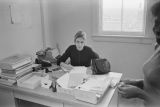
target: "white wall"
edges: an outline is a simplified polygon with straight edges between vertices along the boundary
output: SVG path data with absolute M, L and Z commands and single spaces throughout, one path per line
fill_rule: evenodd
M 57 6 L 55 5 L 57 5 L 56 1 L 52 0 L 41 0 L 43 13 L 42 16 L 42 17 L 44 21 L 44 31 L 45 39 L 44 37 L 45 41 L 44 39 L 45 45 L 47 47 L 56 47 L 57 43 L 56 45 L 56 36 L 55 38 L 56 32 L 56 24 L 57 26 L 56 18 L 57 14 L 56 16 L 57 12 L 56 14 L 57 10 L 56 12 Z
M 49 0 L 49 8 L 48 13 L 53 19 L 48 20 L 50 24 L 54 30 L 53 34 L 55 35 L 56 41 L 59 45 L 62 53 L 64 52 L 67 47 L 73 43 L 73 38 L 75 33 L 80 29 L 84 30 L 88 34 L 87 39 L 87 44 L 90 46 L 102 57 L 108 58 L 111 63 L 112 71 L 121 72 L 124 74 L 124 77 L 141 78 L 143 77 L 142 70 L 142 66 L 146 59 L 153 53 L 154 49 L 153 45 L 151 44 L 144 44 L 113 42 L 105 42 L 95 41 L 92 37 L 92 6 L 93 6 L 91 2 L 93 0 L 52 0 L 52 2 Z M 152 29 L 153 21 L 150 13 L 148 13 L 147 20 L 149 20 L 148 24 L 147 25 L 147 35 L 154 36 L 152 32 Z M 51 23 L 54 22 L 56 23 Z
M 35 56 L 35 52 L 38 50 L 43 48 L 42 35 L 41 30 L 41 26 L 40 7 L 39 0 L 0 0 L 0 59 L 15 53 L 25 53 L 30 54 L 33 56 Z M 11 13 L 12 15 L 12 19 L 14 22 L 15 23 L 11 23 Z M 10 10 L 9 6 L 11 6 L 12 10 L 11 11 L 13 12 L 10 12 Z

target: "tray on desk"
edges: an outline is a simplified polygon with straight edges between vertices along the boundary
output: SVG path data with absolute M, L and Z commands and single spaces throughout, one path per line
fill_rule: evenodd
M 118 83 L 119 82 L 122 75 L 121 73 L 109 72 L 111 73 L 109 73 L 105 75 L 91 75 L 87 81 L 83 83 L 78 85 L 77 87 L 73 88 L 71 88 L 67 87 L 68 81 L 69 76 L 65 75 L 59 79 L 57 80 L 60 81 L 64 81 L 62 82 L 57 82 L 60 83 L 64 83 L 62 84 L 57 84 L 57 92 L 64 93 L 72 95 L 78 100 L 79 100 L 93 104 L 98 104 L 96 103 L 100 102 L 103 97 L 103 96 L 105 93 L 110 87 L 112 81 L 114 81 L 114 83 Z M 113 97 L 108 98 L 110 99 Z M 61 87 L 62 86 L 64 87 Z
M 42 74 L 40 73 L 39 73 L 34 72 L 30 73 L 23 77 L 17 80 L 17 86 L 25 88 L 33 89 L 39 86 L 40 86 L 41 80 L 42 76 L 41 78 Z

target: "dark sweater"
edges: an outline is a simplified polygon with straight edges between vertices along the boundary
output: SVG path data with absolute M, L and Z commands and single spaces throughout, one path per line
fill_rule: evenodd
M 85 45 L 82 51 L 77 50 L 75 45 L 70 45 L 72 46 L 69 46 L 67 50 L 65 52 L 59 59 L 57 62 L 57 66 L 58 65 L 62 62 L 64 62 L 69 58 L 70 58 L 71 64 L 71 65 L 76 66 L 86 66 L 86 67 L 90 66 L 91 62 L 91 59 L 98 58 L 99 58 L 98 54 L 93 51 L 90 47 L 86 46 Z

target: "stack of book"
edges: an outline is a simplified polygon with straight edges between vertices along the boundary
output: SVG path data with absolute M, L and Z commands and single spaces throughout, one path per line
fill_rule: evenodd
M 8 57 L 1 60 L 0 61 L 1 74 L 0 75 L 1 79 L 6 80 L 9 82 L 14 83 L 21 77 L 31 72 L 32 72 L 32 60 L 31 56 L 22 54 L 15 54 L 17 55 L 13 55 Z

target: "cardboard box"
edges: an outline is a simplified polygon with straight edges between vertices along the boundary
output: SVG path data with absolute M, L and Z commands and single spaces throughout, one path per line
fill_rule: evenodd
M 27 74 L 27 75 L 23 77 L 18 80 L 17 81 L 17 86 L 31 89 L 35 89 L 36 87 L 40 86 L 41 80 L 42 77 L 39 75 L 35 73 L 29 73 L 31 74 Z

